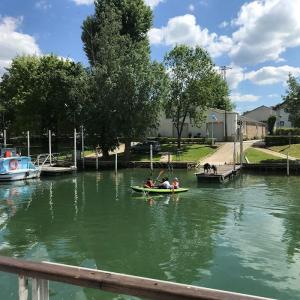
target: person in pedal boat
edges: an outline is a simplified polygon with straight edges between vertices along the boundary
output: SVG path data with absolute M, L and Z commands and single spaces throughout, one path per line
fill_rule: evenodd
M 160 189 L 171 189 L 173 188 L 170 183 L 168 178 L 166 176 L 164 179 L 163 177 L 161 184 L 159 186 Z
M 179 181 L 177 177 L 176 176 L 173 180 L 172 184 L 172 188 L 174 189 L 178 189 L 179 187 Z
M 155 185 L 154 184 L 151 178 L 148 178 L 145 184 L 144 183 L 144 188 L 154 188 Z

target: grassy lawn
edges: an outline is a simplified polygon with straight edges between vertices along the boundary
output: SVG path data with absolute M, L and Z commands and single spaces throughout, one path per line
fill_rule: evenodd
M 196 144 L 190 145 L 182 145 L 182 147 L 180 155 L 176 155 L 176 145 L 168 144 L 162 144 L 161 147 L 161 152 L 153 155 L 153 160 L 155 161 L 159 161 L 161 157 L 161 154 L 165 152 L 170 152 L 172 156 L 172 160 L 175 161 L 183 161 L 196 162 L 209 155 L 213 154 L 217 149 L 212 147 L 208 145 L 200 145 Z M 149 154 L 132 154 L 131 156 L 131 160 L 134 161 L 148 161 L 151 159 L 150 158 Z
M 248 148 L 245 152 L 245 155 L 251 164 L 252 163 L 271 162 L 283 160 L 281 158 L 268 154 L 251 147 L 252 148 Z
M 270 150 L 278 152 L 282 154 L 287 154 L 288 151 L 289 153 L 289 155 L 294 157 L 300 159 L 300 144 L 292 144 L 290 148 L 289 149 L 289 145 L 277 146 L 275 146 L 269 147 Z

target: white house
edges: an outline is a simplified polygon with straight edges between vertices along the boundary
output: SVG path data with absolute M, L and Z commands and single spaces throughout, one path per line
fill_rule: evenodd
M 200 127 L 195 126 L 188 117 L 183 126 L 182 138 L 191 137 L 205 137 L 214 138 L 218 141 L 224 141 L 226 135 L 225 131 L 225 127 L 227 127 L 227 138 L 229 141 L 234 139 L 234 135 L 238 132 L 238 121 L 240 118 L 238 112 L 225 112 L 224 110 L 214 109 L 209 109 L 207 113 L 206 119 Z M 262 138 L 265 134 L 265 124 L 256 121 L 248 118 L 243 118 L 244 128 L 244 138 Z M 163 113 L 160 118 L 159 127 L 155 134 L 165 137 L 177 137 L 177 131 L 173 122 L 171 118 L 167 118 Z M 226 117 L 226 126 L 225 126 L 225 115 Z M 248 137 L 248 133 L 250 134 Z
M 285 103 L 281 103 L 273 107 L 274 111 L 275 111 L 277 120 L 276 121 L 276 128 L 291 128 L 292 126 L 291 122 L 289 120 L 289 112 L 288 114 L 285 110 Z

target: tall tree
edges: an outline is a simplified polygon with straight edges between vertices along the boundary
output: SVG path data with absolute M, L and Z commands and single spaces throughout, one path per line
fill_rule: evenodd
M 227 84 L 216 71 L 213 63 L 208 53 L 200 47 L 192 48 L 183 45 L 179 45 L 169 52 L 164 59 L 165 65 L 169 72 L 171 91 L 170 95 L 165 103 L 165 107 L 166 115 L 171 118 L 177 132 L 177 147 L 181 148 L 181 138 L 185 122 L 188 118 L 195 126 L 200 126 L 203 121 L 208 108 L 230 108 L 229 91 Z
M 152 22 L 152 13 L 149 7 L 145 5 L 143 0 L 97 0 L 95 4 L 95 14 L 87 18 L 83 24 L 82 40 L 84 44 L 84 49 L 91 65 L 91 73 L 93 86 L 91 90 L 92 98 L 90 105 L 94 116 L 98 118 L 97 127 L 91 125 L 89 130 L 95 130 L 100 138 L 99 143 L 105 155 L 117 146 L 117 137 L 123 137 L 126 142 L 126 158 L 129 158 L 129 147 L 132 139 L 144 137 L 149 129 L 156 125 L 159 112 L 159 105 L 164 91 L 165 75 L 162 65 L 150 62 L 150 49 L 147 34 Z M 90 118 L 91 123 L 95 123 L 95 119 Z
M 295 77 L 290 74 L 288 79 L 287 82 L 288 87 L 285 96 L 283 96 L 283 100 L 285 101 L 285 108 L 286 110 L 289 114 L 289 119 L 294 127 L 300 127 L 300 84 Z

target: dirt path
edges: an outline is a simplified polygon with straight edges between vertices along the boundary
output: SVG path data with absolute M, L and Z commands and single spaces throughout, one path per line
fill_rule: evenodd
M 223 143 L 220 147 L 215 153 L 210 156 L 205 158 L 198 164 L 203 165 L 207 163 L 218 165 L 230 164 L 233 163 L 233 159 L 234 143 L 232 142 L 226 142 L 228 143 Z M 244 141 L 243 146 L 244 151 L 258 141 L 255 140 L 253 141 Z M 237 155 L 239 155 L 240 145 L 238 141 L 236 144 L 236 151 Z

